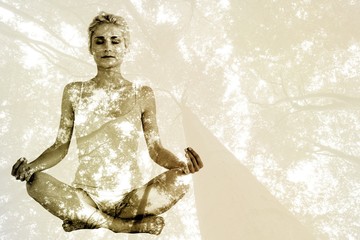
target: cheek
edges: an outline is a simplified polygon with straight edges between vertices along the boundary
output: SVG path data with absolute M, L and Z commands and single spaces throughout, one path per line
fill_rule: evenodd
M 119 44 L 115 45 L 114 49 L 119 52 L 121 52 L 125 51 L 126 47 L 125 47 L 124 43 Z
M 95 56 L 95 54 L 100 52 L 98 47 L 95 47 L 97 46 L 93 44 L 90 48 L 90 50 L 91 54 Z
M 123 46 L 119 47 L 114 48 L 114 52 L 115 54 L 120 56 L 124 56 L 127 51 L 127 49 Z
M 100 58 L 101 56 L 100 51 L 96 50 L 97 49 L 92 48 L 91 53 L 92 54 L 94 58 Z

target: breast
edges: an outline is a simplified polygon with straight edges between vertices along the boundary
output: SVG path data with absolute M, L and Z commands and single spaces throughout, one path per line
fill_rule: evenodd
M 81 124 L 76 124 L 75 127 L 77 144 L 79 156 L 86 155 L 94 151 L 98 152 L 101 151 L 105 156 L 104 151 L 108 152 L 110 149 L 118 154 L 125 155 L 133 155 L 137 150 L 139 137 L 142 131 L 140 109 L 135 108 L 123 116 L 113 118 L 94 116 L 86 116 L 90 121 L 86 121 Z

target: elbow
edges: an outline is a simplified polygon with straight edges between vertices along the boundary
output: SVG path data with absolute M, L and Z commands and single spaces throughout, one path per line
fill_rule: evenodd
M 68 147 L 66 150 L 65 148 L 61 155 L 61 159 L 65 158 L 68 153 Z
M 50 152 L 51 156 L 58 161 L 56 161 L 57 163 L 59 162 L 67 155 L 69 150 L 70 142 L 68 142 L 60 145 L 58 144 L 54 144 Z
M 69 150 L 70 146 L 70 142 L 67 143 L 63 145 L 64 147 L 63 151 L 64 157 L 66 156 Z
M 162 146 L 157 144 L 155 145 L 151 148 L 149 149 L 149 153 L 150 157 L 154 162 L 158 163 L 160 158 L 159 155 L 160 157 L 163 148 L 161 147 Z
M 62 150 L 61 153 L 61 159 L 66 158 L 64 157 L 68 154 L 70 143 L 67 143 L 63 145 L 63 149 L 60 150 Z
M 156 152 L 152 151 L 149 152 L 150 157 L 154 162 L 158 162 L 159 156 L 160 155 Z

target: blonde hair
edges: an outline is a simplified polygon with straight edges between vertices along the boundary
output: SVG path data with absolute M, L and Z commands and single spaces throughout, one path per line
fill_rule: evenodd
M 126 49 L 129 46 L 130 42 L 130 35 L 128 25 L 124 18 L 120 16 L 115 15 L 104 12 L 100 12 L 93 20 L 90 24 L 88 29 L 89 41 L 89 50 L 91 53 L 92 43 L 92 37 L 97 27 L 103 24 L 113 24 L 117 26 L 121 27 L 121 32 L 124 38 L 125 45 Z

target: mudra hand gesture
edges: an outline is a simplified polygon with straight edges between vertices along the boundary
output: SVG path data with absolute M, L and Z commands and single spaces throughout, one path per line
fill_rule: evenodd
M 30 168 L 28 164 L 27 159 L 23 157 L 21 157 L 21 158 L 17 160 L 17 162 L 13 165 L 11 173 L 16 179 L 22 181 L 27 180 L 25 181 L 29 182 L 33 173 Z
M 202 161 L 200 157 L 192 148 L 189 147 L 185 149 L 185 157 L 187 158 L 188 162 L 183 164 L 185 165 L 182 167 L 185 174 L 194 173 L 199 171 L 203 166 L 203 165 Z

